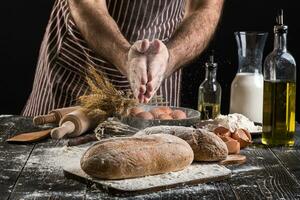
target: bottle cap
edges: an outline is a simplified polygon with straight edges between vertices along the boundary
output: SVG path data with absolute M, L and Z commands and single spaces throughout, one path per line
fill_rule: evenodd
M 281 9 L 278 13 L 277 17 L 276 18 L 276 25 L 274 27 L 274 33 L 287 33 L 288 31 L 288 26 L 284 25 L 283 20 L 283 9 Z
M 214 61 L 214 52 L 212 49 L 210 56 L 209 57 L 209 61 L 205 63 L 205 66 L 208 68 L 213 69 L 217 67 L 219 65 L 215 62 Z

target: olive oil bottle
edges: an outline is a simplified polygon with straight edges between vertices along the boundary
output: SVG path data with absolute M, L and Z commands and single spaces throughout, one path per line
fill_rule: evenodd
M 280 145 L 291 146 L 294 144 L 294 138 L 296 122 L 295 120 L 296 98 L 296 64 L 294 59 L 290 53 L 287 50 L 286 38 L 288 27 L 283 24 L 283 12 L 282 9 L 277 18 L 277 25 L 274 26 L 274 50 L 266 57 L 264 65 L 264 88 L 263 111 L 263 126 L 262 143 L 267 145 L 274 146 Z
M 198 109 L 201 113 L 201 119 L 212 119 L 216 117 L 220 114 L 220 104 L 206 103 L 205 104 L 204 102 L 199 104 Z
M 214 62 L 214 57 L 215 56 L 211 55 L 209 60 L 210 61 L 205 64 L 206 70 L 205 80 L 202 82 L 199 88 L 198 99 L 198 110 L 200 111 L 202 120 L 212 119 L 216 117 L 216 116 L 220 114 L 221 104 L 221 94 L 222 90 L 220 85 L 216 79 L 217 67 L 217 63 Z

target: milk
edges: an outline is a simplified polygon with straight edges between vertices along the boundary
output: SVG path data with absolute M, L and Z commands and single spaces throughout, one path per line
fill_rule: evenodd
M 231 85 L 230 111 L 230 113 L 239 113 L 244 115 L 254 122 L 262 123 L 263 101 L 263 75 L 259 73 L 237 73 Z

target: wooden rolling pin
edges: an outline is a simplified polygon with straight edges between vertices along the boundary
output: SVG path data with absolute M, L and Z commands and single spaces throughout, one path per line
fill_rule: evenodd
M 84 109 L 78 109 L 74 111 L 69 113 L 62 117 L 62 118 L 59 123 L 59 127 L 55 128 L 51 131 L 51 137 L 54 139 L 59 139 L 65 137 L 63 136 L 72 137 L 76 137 L 82 134 L 91 129 L 96 127 L 98 122 L 100 122 L 96 119 L 92 119 L 89 117 L 87 115 L 83 110 Z
M 59 124 L 59 123 L 62 118 L 62 117 L 71 112 L 80 108 L 80 106 L 75 106 L 73 107 L 69 107 L 56 109 L 51 111 L 46 115 L 42 115 L 34 117 L 33 120 L 34 125 L 42 125 L 48 123 L 50 123 Z

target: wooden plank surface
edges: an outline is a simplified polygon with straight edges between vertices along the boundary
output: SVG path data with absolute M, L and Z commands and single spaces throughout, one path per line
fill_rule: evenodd
M 288 148 L 273 148 L 272 151 L 274 154 L 279 160 L 281 165 L 286 168 L 287 171 L 294 180 L 299 184 L 300 184 L 300 148 L 296 149 Z M 299 198 L 300 200 L 300 195 Z
M 30 118 L 14 117 L 0 117 L 0 163 L 1 167 L 0 176 L 0 199 L 171 199 L 278 199 L 300 199 L 300 187 L 299 183 L 300 177 L 300 154 L 299 143 L 300 133 L 298 128 L 297 136 L 296 147 L 292 148 L 264 148 L 258 145 L 242 150 L 242 154 L 246 155 L 248 160 L 244 165 L 228 167 L 233 170 L 233 175 L 229 180 L 205 184 L 175 188 L 158 192 L 132 196 L 128 197 L 119 197 L 98 189 L 93 185 L 87 185 L 70 179 L 66 179 L 61 169 L 57 169 L 57 163 L 54 163 L 66 140 L 57 141 L 49 140 L 35 144 L 21 145 L 8 144 L 3 141 L 7 138 L 19 132 L 39 130 L 41 127 L 33 127 Z
M 17 117 L 12 118 L 0 118 L 0 124 L 3 126 L 10 126 L 2 128 L 7 130 L 1 136 L 1 143 L 0 147 L 1 154 L 0 156 L 1 160 L 0 162 L 2 167 L 2 159 L 9 173 L 11 170 L 14 174 L 3 172 L 4 177 L 10 177 L 12 183 L 10 184 L 5 180 L 1 178 L 0 180 L 4 182 L 4 186 L 0 188 L 1 199 L 63 199 L 84 199 L 86 187 L 86 185 L 75 181 L 66 179 L 61 169 L 60 169 L 55 161 L 59 151 L 67 140 L 61 140 L 57 141 L 49 139 L 38 143 L 22 145 L 18 144 L 9 144 L 3 141 L 7 138 L 12 136 L 17 133 L 35 131 L 50 128 L 47 126 L 33 126 L 31 118 Z M 6 186 L 8 189 L 4 190 Z M 2 170 L 0 172 L 1 175 Z
M 53 140 L 49 140 L 49 141 L 42 143 L 37 144 L 32 152 L 30 157 L 27 162 L 24 168 L 22 173 L 18 179 L 15 189 L 12 195 L 11 194 L 11 199 L 79 199 L 84 199 L 86 187 L 86 185 L 82 183 L 72 180 L 65 178 L 63 171 L 60 167 L 63 160 L 58 159 L 63 150 L 62 146 L 66 143 L 66 140 L 61 140 L 57 141 Z
M 92 187 L 87 188 L 86 195 L 87 200 L 99 199 L 103 200 L 118 199 L 126 199 L 135 200 L 148 199 L 146 200 L 163 199 L 172 200 L 176 199 L 191 200 L 196 199 L 194 200 L 201 199 L 225 199 L 223 200 L 232 199 L 236 199 L 234 194 L 231 190 L 230 186 L 225 182 L 217 182 L 213 183 L 202 184 L 191 186 L 184 186 L 176 188 L 154 192 L 150 192 L 145 194 L 141 194 L 123 197 L 113 195 L 103 191 L 100 192 L 98 188 Z
M 246 164 L 242 166 L 235 166 L 231 168 L 234 174 L 228 182 L 233 189 L 235 194 L 241 199 L 296 199 L 300 193 L 300 185 L 293 178 L 283 165 L 282 166 L 277 158 L 270 149 L 266 148 L 256 147 L 246 149 L 242 153 L 247 156 L 248 160 Z
M 11 136 L 12 136 L 21 131 L 19 128 L 22 124 L 27 124 L 21 129 L 25 131 L 35 129 L 29 125 L 31 120 L 30 118 L 16 118 L 12 116 L 3 117 L 3 115 L 0 119 L 0 164 L 1 168 L 0 173 L 0 195 L 1 199 L 5 199 L 9 198 L 11 194 L 14 189 L 16 181 L 21 174 L 23 169 L 30 154 L 34 147 L 34 145 L 16 145 L 18 146 L 10 145 L 4 141 Z

